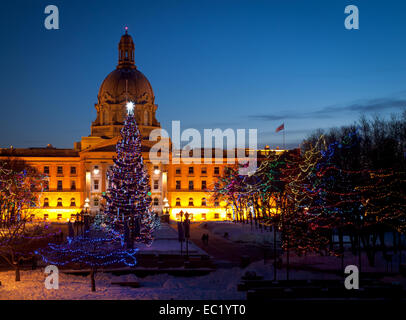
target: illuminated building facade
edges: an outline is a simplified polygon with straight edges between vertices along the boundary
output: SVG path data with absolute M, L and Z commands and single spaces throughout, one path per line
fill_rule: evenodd
M 169 213 L 172 219 L 178 219 L 181 211 L 190 213 L 192 220 L 219 220 L 232 219 L 232 213 L 226 208 L 226 204 L 213 202 L 207 191 L 225 168 L 227 159 L 222 159 L 221 163 L 214 163 L 188 164 L 182 163 L 176 164 L 172 162 L 172 153 L 168 155 L 169 163 L 156 163 L 149 159 L 149 150 L 157 141 L 148 141 L 151 131 L 162 128 L 156 118 L 157 107 L 152 87 L 148 80 L 136 67 L 134 45 L 132 38 L 126 31 L 119 43 L 119 56 L 117 68 L 107 76 L 100 87 L 96 105 L 97 116 L 91 127 L 91 134 L 74 143 L 74 149 L 57 149 L 50 145 L 44 148 L 30 148 L 24 149 L 8 148 L 0 149 L 0 160 L 17 159 L 24 161 L 49 177 L 47 186 L 42 194 L 40 208 L 33 211 L 36 218 L 65 221 L 84 209 L 93 214 L 103 209 L 103 195 L 108 189 L 107 171 L 113 164 L 115 149 L 126 114 L 125 102 L 132 100 L 135 104 L 134 113 L 143 139 L 142 146 L 143 157 L 150 176 L 153 209 L 160 213 Z

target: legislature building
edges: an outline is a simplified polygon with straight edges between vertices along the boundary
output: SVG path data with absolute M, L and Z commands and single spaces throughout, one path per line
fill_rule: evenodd
M 152 87 L 145 75 L 138 70 L 135 64 L 135 51 L 133 39 L 126 31 L 119 42 L 118 51 L 118 66 L 103 81 L 98 92 L 96 108 L 97 116 L 91 125 L 91 136 L 82 137 L 80 142 L 75 142 L 73 149 L 59 149 L 51 145 L 41 148 L 29 148 L 21 149 L 12 147 L 0 149 L 0 160 L 16 159 L 23 161 L 48 177 L 46 185 L 40 198 L 40 207 L 32 211 L 36 218 L 65 221 L 73 217 L 82 210 L 94 214 L 103 209 L 104 202 L 103 195 L 108 189 L 107 171 L 113 164 L 117 142 L 120 138 L 120 130 L 123 125 L 126 114 L 125 102 L 130 101 L 135 103 L 134 113 L 143 139 L 142 150 L 144 161 L 150 176 L 152 204 L 154 210 L 160 214 L 169 213 L 171 219 L 176 220 L 180 218 L 179 212 L 188 212 L 192 221 L 207 220 L 221 220 L 232 219 L 232 210 L 223 202 L 213 201 L 208 190 L 223 171 L 225 166 L 229 165 L 226 161 L 196 164 L 173 163 L 171 151 L 168 156 L 169 162 L 165 163 L 152 161 L 149 156 L 149 151 L 156 142 L 148 140 L 151 131 L 162 128 L 156 117 L 157 107 Z M 265 155 L 269 150 L 255 150 L 258 155 Z

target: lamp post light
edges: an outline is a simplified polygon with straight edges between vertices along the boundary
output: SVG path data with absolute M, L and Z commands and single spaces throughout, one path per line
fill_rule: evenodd
M 90 205 L 89 202 L 90 202 L 89 198 L 86 198 L 84 207 L 86 214 L 88 214 Z
M 163 208 L 163 221 L 167 222 L 168 224 L 170 223 L 169 214 L 170 207 L 168 201 L 169 200 L 165 197 L 163 200 L 164 205 Z

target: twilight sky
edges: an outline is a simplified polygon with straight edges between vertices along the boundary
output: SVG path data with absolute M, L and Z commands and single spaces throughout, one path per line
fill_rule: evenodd
M 170 133 L 172 120 L 181 120 L 181 128 L 258 128 L 259 144 L 282 145 L 282 134 L 273 132 L 281 123 L 285 122 L 287 147 L 295 147 L 310 130 L 353 123 L 362 113 L 387 115 L 404 110 L 406 105 L 406 2 L 395 0 L 379 1 L 303 0 L 201 0 L 143 0 L 82 0 L 17 0 L 13 1 L 0 1 L 0 34 L 1 38 L 0 81 L 0 147 L 40 147 L 50 143 L 57 147 L 73 148 L 73 142 L 90 134 L 90 126 L 96 115 L 95 105 L 99 87 L 106 76 L 116 67 L 118 42 L 126 24 L 135 42 L 135 59 L 137 67 L 151 82 L 158 106 L 157 119 Z M 360 13 L 360 30 L 349 31 L 344 28 L 344 7 L 350 4 L 358 5 Z M 45 30 L 44 25 L 44 8 L 50 4 L 57 5 L 60 13 L 60 30 Z

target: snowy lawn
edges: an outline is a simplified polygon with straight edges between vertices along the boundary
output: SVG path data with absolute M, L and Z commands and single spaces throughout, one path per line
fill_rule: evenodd
M 154 300 L 158 299 L 167 300 L 173 299 L 178 300 L 201 299 L 215 300 L 234 299 L 246 299 L 246 293 L 237 291 L 237 285 L 246 271 L 253 271 L 267 279 L 272 279 L 273 274 L 271 264 L 259 261 L 252 264 L 245 269 L 238 268 L 226 269 L 219 269 L 206 276 L 194 277 L 176 277 L 163 274 L 138 278 L 134 275 L 113 276 L 107 273 L 96 273 L 96 292 L 90 292 L 90 277 L 60 274 L 58 290 L 47 290 L 44 285 L 45 275 L 42 270 L 32 271 L 22 271 L 20 282 L 14 282 L 14 271 L 0 272 L 0 280 L 2 284 L 0 288 L 0 299 L 31 299 L 35 300 L 84 299 L 139 299 Z M 141 284 L 141 288 L 130 288 L 111 285 L 111 281 L 137 281 Z M 310 272 L 296 271 L 294 273 L 296 278 L 320 278 L 320 276 Z M 328 274 L 328 278 L 333 277 Z
M 14 271 L 0 272 L 0 280 L 2 284 L 0 288 L 0 300 L 12 299 L 53 300 L 70 299 L 74 300 L 97 299 L 110 299 L 114 300 L 125 299 L 154 300 L 175 300 L 204 299 L 213 300 L 236 299 L 246 299 L 246 292 L 237 292 L 237 285 L 240 281 L 242 276 L 248 271 L 253 271 L 269 280 L 273 279 L 272 262 L 257 261 L 246 268 L 219 269 L 208 275 L 197 277 L 177 277 L 164 274 L 154 275 L 141 278 L 131 275 L 116 276 L 106 273 L 96 273 L 96 292 L 90 292 L 90 276 L 80 276 L 60 274 L 58 290 L 47 290 L 44 285 L 45 275 L 42 270 L 30 271 L 21 271 L 21 282 L 14 282 Z M 290 274 L 290 279 L 344 279 L 344 273 L 342 276 L 316 271 L 292 270 Z M 313 257 L 308 265 L 323 264 L 328 269 L 333 267 L 338 262 L 333 260 Z M 112 282 L 132 282 L 136 281 L 141 284 L 141 288 L 130 288 L 111 285 Z M 386 282 L 399 281 L 402 285 L 406 285 L 405 279 L 397 274 L 386 278 Z M 277 279 L 286 279 L 286 268 L 277 271 Z M 298 261 L 293 257 L 293 264 Z
M 220 269 L 208 275 L 199 277 L 175 277 L 164 274 L 149 276 L 142 278 L 138 278 L 134 275 L 115 276 L 105 273 L 100 273 L 96 274 L 96 292 L 91 293 L 90 286 L 90 278 L 88 277 L 69 275 L 61 273 L 59 280 L 59 290 L 46 290 L 44 284 L 45 276 L 41 270 L 33 271 L 22 271 L 20 282 L 14 282 L 14 272 L 10 271 L 4 272 L 0 272 L 0 280 L 2 284 L 0 287 L 0 299 L 39 299 L 43 300 L 52 299 L 144 299 L 173 299 L 177 300 L 190 299 L 213 299 L 217 300 L 226 299 L 245 299 L 245 294 L 236 291 L 237 284 L 244 272 L 243 270 L 235 268 L 233 269 Z M 141 284 L 141 288 L 130 288 L 111 285 L 111 281 L 137 281 Z

